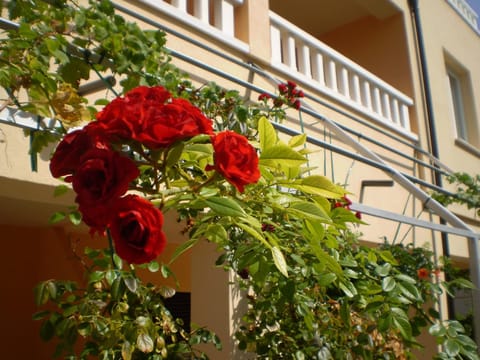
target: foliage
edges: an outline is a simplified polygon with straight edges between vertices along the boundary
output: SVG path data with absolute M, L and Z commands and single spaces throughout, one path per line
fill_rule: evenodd
M 89 263 L 85 263 L 87 282 L 86 289 L 73 282 L 48 280 L 40 283 L 35 290 L 36 305 L 55 304 L 55 310 L 49 310 L 52 306 L 33 315 L 34 320 L 42 320 L 40 335 L 45 342 L 55 337 L 59 339 L 54 357 L 62 356 L 66 359 L 87 358 L 94 356 L 100 359 L 175 359 L 181 356 L 200 359 L 207 358 L 204 354 L 195 350 L 194 346 L 202 342 L 214 343 L 216 347 L 221 348 L 218 336 L 202 328 L 195 329 L 192 333 L 187 333 L 180 319 L 174 319 L 164 304 L 164 299 L 173 295 L 175 290 L 167 288 L 157 288 L 150 284 L 143 284 L 133 269 L 122 270 L 122 260 L 114 254 L 113 266 L 110 262 L 110 254 L 106 251 L 102 251 L 86 248 L 85 253 Z M 147 266 L 158 269 L 158 263 L 153 262 Z M 77 342 L 82 344 L 82 349 L 74 348 Z M 89 339 L 80 343 L 78 338 Z
M 474 209 L 475 213 L 480 217 L 480 175 L 478 174 L 473 176 L 466 173 L 455 173 L 450 175 L 446 178 L 449 183 L 455 185 L 456 189 L 455 193 L 451 195 L 437 192 L 432 195 L 435 199 L 444 205 L 449 205 L 454 203 L 466 206 L 469 209 Z
M 344 189 L 322 176 L 312 174 L 306 164 L 305 134 L 282 141 L 270 122 L 283 120 L 287 107 L 299 108 L 303 93 L 291 82 L 279 85 L 277 97 L 260 94 L 259 104 L 247 105 L 236 92 L 209 83 L 197 88 L 170 63 L 163 32 L 144 30 L 117 15 L 109 1 L 90 1 L 87 9 L 71 1 L 21 0 L 9 3 L 10 18 L 20 21 L 19 31 L 10 31 L 1 44 L 0 85 L 6 89 L 16 105 L 32 113 L 59 120 L 36 134 L 41 145 L 62 138 L 52 159 L 51 173 L 73 183 L 78 207 L 68 216 L 76 222 L 81 218 L 95 232 L 106 233 L 110 243 L 107 250 L 88 250 L 87 283 L 85 288 L 71 282 L 47 280 L 36 289 L 37 304 L 47 304 L 47 310 L 33 316 L 43 321 L 42 336 L 47 340 L 55 337 L 60 340 L 57 355 L 85 358 L 90 355 L 106 359 L 153 359 L 207 356 L 194 351 L 193 345 L 207 341 L 219 347 L 217 336 L 200 328 L 188 335 L 163 306 L 164 293 L 152 285 L 142 283 L 135 271 L 137 265 L 124 265 L 118 256 L 143 262 L 157 252 L 146 252 L 139 257 L 119 252 L 121 246 L 144 250 L 143 233 L 162 228 L 161 213 L 175 210 L 189 239 L 174 252 L 171 262 L 201 241 L 216 243 L 220 254 L 216 264 L 236 273 L 239 286 L 244 289 L 249 306 L 243 317 L 243 324 L 236 334 L 239 348 L 257 354 L 259 358 L 375 359 L 410 358 L 420 330 L 432 324 L 430 331 L 446 349 L 439 358 L 477 359 L 476 348 L 456 322 L 440 323 L 437 314 L 424 307 L 425 302 L 434 304 L 443 287 L 417 272 L 419 264 L 407 261 L 410 249 L 370 248 L 361 245 L 354 230 L 362 215 L 350 211 Z M 180 131 L 182 135 L 167 143 L 152 142 L 150 138 L 151 115 L 160 112 L 159 122 L 166 121 L 165 109 L 173 104 L 188 112 L 188 119 L 197 117 L 197 106 L 213 125 L 195 133 Z M 121 79 L 117 87 L 107 86 L 112 94 L 124 94 L 110 102 L 104 99 L 90 105 L 88 97 L 82 97 L 80 85 L 93 74 L 105 79 L 109 74 Z M 125 207 L 125 199 L 148 205 L 154 220 L 144 222 Z M 131 120 L 126 109 L 130 94 L 139 94 L 133 109 L 146 118 Z M 127 164 L 130 183 L 115 175 L 116 163 Z M 170 94 L 161 101 L 150 97 L 151 91 L 165 94 Z M 92 120 L 98 118 L 79 130 L 70 130 L 84 120 Z M 241 146 L 222 146 L 225 136 Z M 421 268 L 433 271 L 427 255 Z M 79 176 L 90 173 L 93 167 L 97 177 Z M 126 187 L 139 195 L 126 195 Z M 58 213 L 54 218 L 60 220 L 67 215 Z M 79 156 L 68 157 L 72 148 Z M 151 262 L 148 267 L 154 270 L 159 267 Z M 160 266 L 167 276 L 168 267 Z M 182 124 L 167 127 L 176 130 Z M 125 122 L 130 132 L 125 136 Z

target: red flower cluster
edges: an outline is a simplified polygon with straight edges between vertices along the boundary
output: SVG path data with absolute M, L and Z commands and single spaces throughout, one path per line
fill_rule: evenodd
M 352 203 L 352 202 L 345 194 L 343 197 L 334 203 L 332 207 L 334 208 L 338 208 L 340 207 L 350 210 L 350 206 Z M 361 212 L 357 211 L 356 213 L 355 211 L 355 215 L 360 221 L 362 217 L 362 216 Z
M 127 141 L 134 140 L 151 149 L 167 148 L 177 141 L 187 139 L 200 134 L 213 134 L 212 121 L 205 117 L 200 110 L 184 99 L 172 98 L 169 92 L 160 86 L 152 87 L 140 86 L 130 91 L 122 98 L 116 98 L 97 115 L 98 124 L 110 141 Z
M 244 137 L 231 131 L 227 131 L 214 135 L 211 121 L 204 116 L 199 109 L 183 99 L 172 98 L 169 92 L 161 86 L 151 87 L 140 86 L 130 91 L 123 97 L 116 98 L 97 115 L 97 120 L 90 123 L 82 129 L 67 134 L 58 145 L 50 163 L 50 171 L 54 177 L 65 176 L 65 180 L 72 183 L 83 221 L 91 228 L 91 232 L 103 233 L 109 228 L 119 256 L 131 263 L 146 263 L 156 258 L 164 249 L 166 241 L 162 228 L 163 224 L 163 213 L 150 202 L 136 195 L 126 195 L 130 183 L 140 175 L 136 162 L 114 149 L 120 148 L 114 144 L 136 144 L 151 150 L 169 147 L 176 142 L 202 134 L 210 135 L 214 150 L 214 165 L 210 167 L 217 171 L 240 191 L 244 192 L 244 186 L 258 181 L 260 174 L 258 167 L 258 158 L 255 150 Z
M 278 87 L 280 94 L 284 96 L 286 101 L 287 105 L 291 106 L 298 110 L 298 108 L 299 110 L 301 105 L 300 98 L 304 98 L 304 94 L 302 90 L 298 90 L 297 88 L 297 84 L 295 82 L 291 81 L 287 81 L 287 83 L 282 83 L 278 85 Z
M 298 110 L 300 109 L 301 105 L 300 97 L 301 98 L 305 97 L 303 91 L 297 89 L 297 84 L 292 81 L 287 81 L 287 83 L 280 83 L 278 86 L 280 96 L 274 99 L 273 103 L 275 107 L 280 107 L 284 105 L 290 106 Z M 266 102 L 271 98 L 270 94 L 265 93 L 259 94 L 258 100 Z
M 430 277 L 430 271 L 428 269 L 424 268 L 421 268 L 417 270 L 417 275 L 420 280 L 428 280 Z

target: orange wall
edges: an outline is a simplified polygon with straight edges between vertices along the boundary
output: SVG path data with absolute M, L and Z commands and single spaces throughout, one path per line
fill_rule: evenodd
M 0 225 L 3 258 L 0 264 L 0 271 L 2 275 L 2 287 L 0 299 L 0 304 L 2 324 L 2 359 L 51 359 L 54 347 L 52 343 L 44 343 L 39 336 L 40 322 L 32 321 L 32 314 L 38 310 L 34 303 L 33 288 L 41 281 L 53 278 L 81 281 L 83 268 L 74 255 L 70 247 L 69 237 L 62 228 L 46 227 L 19 227 L 4 225 Z M 190 254 L 187 253 L 175 263 L 172 267 L 181 285 L 180 291 L 190 291 Z M 71 238 L 80 240 L 78 254 L 83 254 L 82 246 L 102 247 L 107 245 L 106 239 L 100 238 L 91 239 L 88 235 L 70 234 Z M 150 274 L 141 274 L 143 280 L 174 286 L 173 281 L 165 282 L 160 273 Z M 177 244 L 169 244 L 163 256 L 167 261 Z
M 363 67 L 409 96 L 412 97 L 412 90 L 408 52 L 405 36 L 403 18 L 403 14 L 398 14 L 390 17 L 384 20 L 379 20 L 371 16 L 363 18 L 338 28 L 333 31 L 319 36 L 321 40 L 336 50 L 359 64 Z

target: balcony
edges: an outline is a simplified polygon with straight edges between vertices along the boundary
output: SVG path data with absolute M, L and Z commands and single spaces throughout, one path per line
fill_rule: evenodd
M 401 134 L 412 140 L 416 140 L 416 135 L 412 132 L 409 108 L 413 105 L 413 101 L 398 89 L 319 39 L 273 11 L 269 10 L 268 5 L 264 14 L 267 19 L 263 22 L 248 25 L 253 36 L 262 36 L 267 33 L 267 41 L 262 47 L 267 47 L 265 60 L 270 68 L 284 74 L 284 78 L 289 78 L 313 89 L 323 97 L 339 104 L 382 126 Z M 240 23 L 238 14 L 242 11 L 242 7 L 258 6 L 242 0 L 172 0 L 168 1 L 138 0 L 140 4 L 150 9 L 164 13 L 192 28 L 215 39 L 247 56 L 257 56 L 251 44 L 244 38 L 245 24 Z M 355 21 L 357 17 L 368 16 L 369 12 L 358 4 L 350 13 L 348 21 Z M 374 10 L 387 12 L 385 17 L 392 14 L 391 7 L 386 10 Z M 329 28 L 321 27 L 324 32 L 332 29 L 332 22 Z M 262 29 L 262 24 L 267 24 L 268 29 Z
M 457 12 L 464 20 L 467 24 L 473 28 L 476 32 L 480 34 L 478 27 L 478 15 L 469 5 L 465 0 L 446 0 Z

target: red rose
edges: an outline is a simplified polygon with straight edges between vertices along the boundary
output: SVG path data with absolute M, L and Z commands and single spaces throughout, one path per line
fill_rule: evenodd
M 51 174 L 55 177 L 60 177 L 74 173 L 79 165 L 80 159 L 83 154 L 88 151 L 95 148 L 103 149 L 107 147 L 106 143 L 98 136 L 94 130 L 94 127 L 89 124 L 85 128 L 66 134 L 58 145 L 49 163 Z
M 204 134 L 213 134 L 212 121 L 204 116 L 200 110 L 184 99 L 172 99 L 170 103 L 145 111 L 146 115 L 142 123 L 142 129 L 136 133 L 134 138 L 148 147 L 155 149 L 168 147 L 178 140 L 188 139 L 197 135 Z
M 161 211 L 152 205 L 149 201 L 135 195 L 128 195 L 117 200 L 113 206 L 113 211 L 114 215 L 111 221 L 110 228 L 116 251 L 119 256 L 130 263 L 138 264 L 147 263 L 155 259 L 164 250 L 166 243 L 166 238 L 162 230 L 163 222 L 163 215 Z
M 214 165 L 207 168 L 207 170 L 213 168 L 225 177 L 225 179 L 237 188 L 240 192 L 244 192 L 244 186 L 249 184 L 256 183 L 260 177 L 260 172 L 258 168 L 258 157 L 255 148 L 251 145 L 245 137 L 232 131 L 223 131 L 212 137 L 212 142 L 214 149 Z
M 111 206 L 111 202 L 103 204 L 98 204 L 94 205 L 90 204 L 80 204 L 78 209 L 82 215 L 82 221 L 90 227 L 90 232 L 92 235 L 96 232 L 102 235 L 105 235 L 105 231 L 110 222 L 112 215 Z
M 155 149 L 168 147 L 176 141 L 190 138 L 200 134 L 213 134 L 212 122 L 203 115 L 200 110 L 184 99 L 171 99 L 170 93 L 161 86 L 152 87 L 140 86 L 127 93 L 124 98 L 116 98 L 101 111 L 97 115 L 97 119 L 106 135 L 111 141 L 136 140 L 148 147 Z
M 166 89 L 161 86 L 150 87 L 144 86 L 140 86 L 126 93 L 124 97 L 116 98 L 107 105 L 96 116 L 106 135 L 111 141 L 125 140 L 129 140 L 133 138 L 137 132 L 139 132 L 143 123 L 149 115 L 152 110 L 161 106 L 172 96 Z
M 76 201 L 86 209 L 105 203 L 123 195 L 128 189 L 128 184 L 139 175 L 139 171 L 135 163 L 130 159 L 114 151 L 106 149 L 92 149 L 82 156 L 79 165 L 74 173 L 72 182 L 73 188 L 77 194 Z

